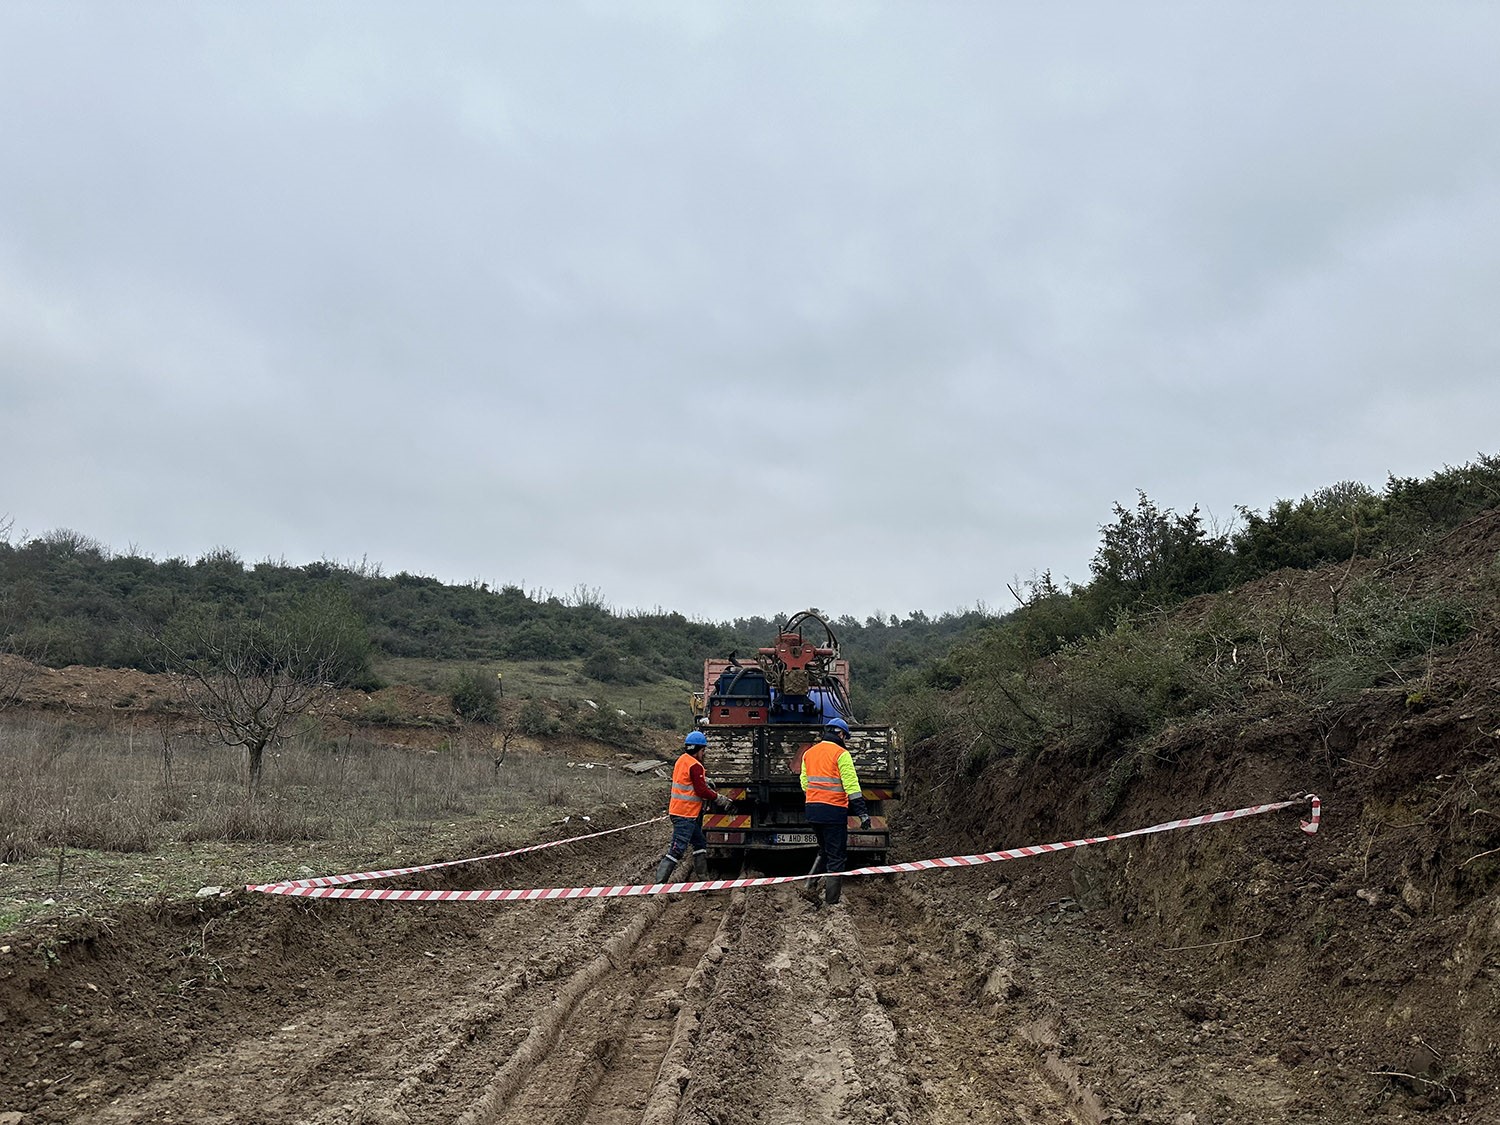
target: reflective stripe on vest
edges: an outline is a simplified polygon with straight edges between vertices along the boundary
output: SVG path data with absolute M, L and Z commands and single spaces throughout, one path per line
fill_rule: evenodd
M 833 741 L 822 741 L 815 744 L 804 753 L 803 764 L 807 781 L 806 800 L 808 804 L 821 803 L 844 807 L 848 807 L 848 795 L 845 791 L 837 760 L 845 752 L 845 748 Z
M 702 813 L 702 801 L 696 794 L 690 775 L 693 766 L 699 764 L 697 759 L 691 754 L 683 752 L 674 766 L 668 812 L 673 816 L 696 818 Z

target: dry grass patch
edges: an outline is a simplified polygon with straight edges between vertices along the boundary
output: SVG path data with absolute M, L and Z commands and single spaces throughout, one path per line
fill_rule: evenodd
M 665 800 L 662 784 L 596 763 L 587 768 L 543 753 L 511 752 L 499 765 L 487 739 L 454 738 L 434 753 L 353 737 L 330 740 L 312 722 L 267 757 L 259 798 L 246 795 L 243 753 L 210 743 L 190 731 L 145 725 L 86 726 L 53 718 L 10 715 L 0 719 L 0 928 L 46 905 L 84 908 L 122 897 L 190 893 L 205 885 L 226 885 L 454 856 L 473 840 L 525 842 L 565 816 L 626 809 L 655 810 Z

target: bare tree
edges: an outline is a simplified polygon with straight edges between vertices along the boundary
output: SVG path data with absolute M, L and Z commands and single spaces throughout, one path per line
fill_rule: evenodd
M 0 712 L 20 702 L 25 686 L 36 674 L 37 666 L 29 660 L 12 649 L 9 637 L 0 634 Z
M 510 745 L 518 730 L 518 726 L 515 713 L 511 712 L 502 716 L 499 727 L 500 733 L 492 738 L 491 747 L 493 751 L 493 766 L 495 777 L 499 776 L 509 752 Z
M 340 602 L 314 598 L 294 608 L 253 618 L 227 617 L 219 613 L 193 612 L 174 621 L 159 640 L 166 667 L 180 675 L 185 702 L 226 746 L 245 748 L 247 767 L 247 789 L 252 798 L 259 793 L 266 750 L 287 736 L 293 722 L 354 672 L 362 671 L 368 658 L 368 639 L 359 620 Z

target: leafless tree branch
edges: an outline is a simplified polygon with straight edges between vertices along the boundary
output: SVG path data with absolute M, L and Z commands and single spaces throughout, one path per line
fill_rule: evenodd
M 244 748 L 247 756 L 247 788 L 253 798 L 260 789 L 265 751 L 285 737 L 293 723 L 330 690 L 339 673 L 340 646 L 336 623 L 314 615 L 295 619 L 269 618 L 253 621 L 210 616 L 181 624 L 158 639 L 167 666 L 180 674 L 185 701 L 224 745 Z

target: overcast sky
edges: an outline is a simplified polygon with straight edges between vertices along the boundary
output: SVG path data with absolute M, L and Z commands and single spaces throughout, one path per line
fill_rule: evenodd
M 1500 450 L 1500 12 L 1492 3 L 707 3 L 5 3 L 0 4 L 0 505 L 18 536 L 64 527 L 163 559 L 230 547 L 247 560 L 360 560 L 441 578 L 568 592 L 583 584 L 620 609 L 663 607 L 710 619 L 820 607 L 833 615 L 1012 607 L 1005 585 L 1044 569 L 1081 582 L 1115 501 L 1202 509 L 1218 521 L 1341 481 L 1424 475 Z

